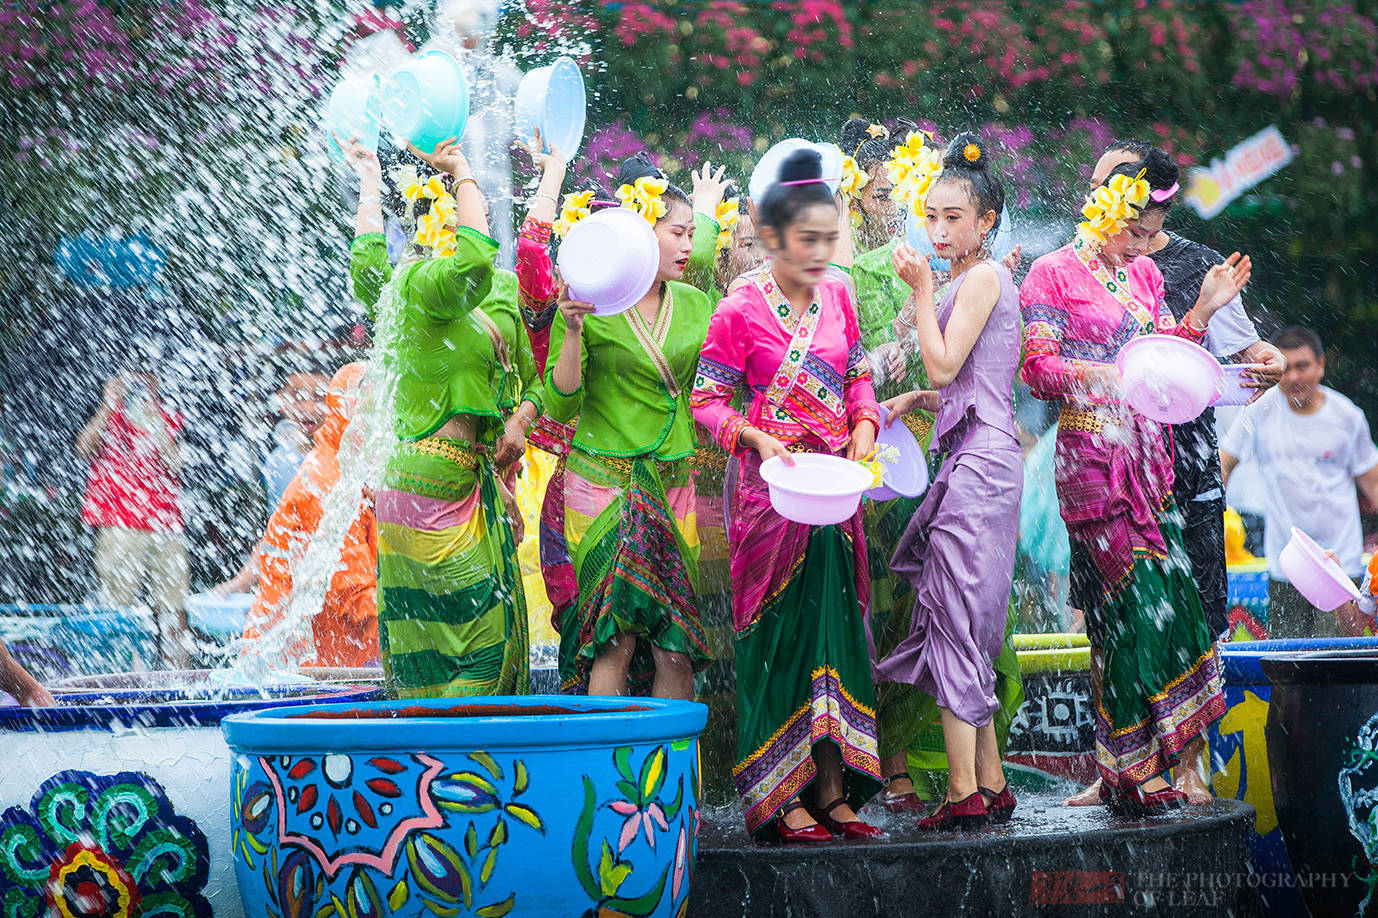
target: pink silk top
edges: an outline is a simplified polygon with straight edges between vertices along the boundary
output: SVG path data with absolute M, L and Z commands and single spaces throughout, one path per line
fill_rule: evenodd
M 787 445 L 812 442 L 835 454 L 849 443 L 851 427 L 864 418 L 872 420 L 879 430 L 880 419 L 854 308 L 844 283 L 827 276 L 819 285 L 814 303 L 796 320 L 788 301 L 779 293 L 768 264 L 744 276 L 750 281 L 722 300 L 712 318 L 700 359 L 690 405 L 696 420 L 708 430 L 723 449 L 741 457 L 746 451 L 738 437 L 747 426 L 756 426 Z M 734 394 L 742 384 L 749 390 L 750 408 L 746 417 L 731 406 Z
M 1087 410 L 1093 421 L 1084 416 L 1059 426 L 1055 462 L 1055 478 L 1061 514 L 1071 536 L 1087 544 L 1108 593 L 1121 590 L 1137 556 L 1166 557 L 1167 550 L 1157 518 L 1172 492 L 1173 469 L 1165 430 L 1111 396 L 1088 393 L 1083 374 L 1090 366 L 1112 364 L 1122 346 L 1139 335 L 1157 333 L 1173 335 L 1200 343 L 1202 336 L 1184 324 L 1178 326 L 1163 300 L 1163 279 L 1153 260 L 1139 256 L 1118 272 L 1087 252 L 1079 255 L 1073 243 L 1036 260 L 1019 292 L 1024 325 L 1023 378 L 1040 398 Z

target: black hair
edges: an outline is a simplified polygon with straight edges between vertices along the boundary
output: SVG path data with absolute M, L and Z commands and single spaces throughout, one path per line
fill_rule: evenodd
M 1104 152 L 1108 153 L 1118 151 L 1130 153 L 1141 160 L 1159 148 L 1151 142 L 1137 139 L 1117 139 L 1111 143 Z
M 1001 215 L 1005 205 L 1005 196 L 1002 183 L 998 175 L 989 169 L 989 152 L 979 137 L 972 132 L 963 132 L 955 137 L 949 145 L 943 159 L 943 169 L 934 185 L 947 181 L 965 181 L 979 217 L 990 211 L 996 214 L 995 222 L 990 231 L 991 239 L 999 228 Z
M 877 164 L 886 162 L 891 156 L 895 147 L 904 142 L 910 134 L 920 130 L 916 124 L 906 119 L 899 119 L 893 132 L 880 124 L 863 118 L 851 118 L 843 126 L 839 144 L 844 154 L 853 158 L 859 169 L 864 171 Z
M 621 162 L 618 179 L 620 185 L 633 185 L 638 179 L 646 177 L 667 180 L 667 187 L 661 198 L 666 200 L 668 208 L 670 202 L 678 202 L 687 206 L 691 205 L 690 199 L 684 191 L 668 181 L 662 171 L 657 167 L 646 152 L 641 152 Z
M 1306 327 L 1293 325 L 1285 328 L 1272 337 L 1272 343 L 1280 349 L 1295 349 L 1305 347 L 1310 349 L 1318 360 L 1323 356 L 1323 351 L 1321 339 L 1317 333 Z
M 777 181 L 771 184 L 758 203 L 759 223 L 764 227 L 771 227 L 783 238 L 786 228 L 795 221 L 803 210 L 822 203 L 836 208 L 836 202 L 832 192 L 822 178 L 822 157 L 817 150 L 804 148 L 790 153 L 781 166 Z
M 1106 176 L 1107 182 L 1113 175 L 1124 175 L 1132 179 L 1142 172 L 1152 191 L 1159 192 L 1167 190 L 1178 184 L 1180 170 L 1169 154 L 1157 147 L 1150 147 L 1148 152 L 1140 160 L 1119 165 Z M 1152 210 L 1168 210 L 1175 199 L 1175 192 L 1160 202 L 1151 198 L 1140 208 L 1140 215 Z

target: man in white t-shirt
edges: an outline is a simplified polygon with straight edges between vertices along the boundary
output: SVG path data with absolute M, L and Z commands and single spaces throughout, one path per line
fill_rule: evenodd
M 1269 628 L 1271 637 L 1338 636 L 1336 616 L 1316 610 L 1285 578 L 1277 563 L 1294 525 L 1334 554 L 1346 573 L 1357 579 L 1363 573 L 1362 535 L 1355 482 L 1372 501 L 1378 502 L 1378 455 L 1364 413 L 1346 397 L 1320 384 L 1326 364 L 1319 337 L 1311 330 L 1295 326 L 1283 330 L 1273 340 L 1288 361 L 1281 384 L 1244 410 L 1221 442 L 1221 463 L 1226 480 L 1241 459 L 1254 458 L 1266 483 L 1265 548 L 1269 566 Z

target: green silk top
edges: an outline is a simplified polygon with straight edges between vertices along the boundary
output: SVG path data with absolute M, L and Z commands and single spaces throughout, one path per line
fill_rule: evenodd
M 697 440 L 689 400 L 714 303 L 703 292 L 687 284 L 668 281 L 655 324 L 643 322 L 635 307 L 615 316 L 585 316 L 582 332 L 581 385 L 570 393 L 561 392 L 552 379 L 566 331 L 564 316 L 558 314 L 551 331 L 550 355 L 545 380 L 545 403 L 550 416 L 563 423 L 579 417 L 572 445 L 589 454 L 626 458 L 653 453 L 658 460 L 674 460 L 694 455 Z M 672 394 L 661 372 L 679 389 Z M 659 355 L 664 355 L 663 369 L 658 369 Z
M 892 259 L 899 240 L 893 240 L 879 248 L 857 255 L 852 266 L 851 275 L 855 291 L 856 308 L 862 343 L 868 354 L 883 344 L 896 340 L 892 325 L 912 293 L 911 288 L 896 274 Z M 887 378 L 883 384 L 876 387 L 877 398 L 883 400 L 913 389 L 929 389 L 926 372 L 919 352 L 916 348 L 906 355 L 907 378 L 899 382 Z
M 385 346 L 384 359 L 396 377 L 395 409 L 397 434 L 410 441 L 431 435 L 456 415 L 471 415 L 479 421 L 478 440 L 488 443 L 500 433 L 503 423 L 520 401 L 530 401 L 539 411 L 543 405 L 543 393 L 530 345 L 517 306 L 518 285 L 515 273 L 492 268 L 498 242 L 474 230 L 461 227 L 457 234 L 455 255 L 418 261 L 400 267 L 394 280 L 399 311 L 394 340 Z M 352 244 L 350 272 L 356 296 L 372 308 L 392 274 L 382 233 L 358 236 Z M 495 326 L 505 344 L 512 372 L 503 369 L 492 335 L 474 313 L 476 307 Z

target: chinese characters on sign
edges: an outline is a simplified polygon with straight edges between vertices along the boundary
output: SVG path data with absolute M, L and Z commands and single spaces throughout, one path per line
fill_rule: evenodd
M 1248 189 L 1274 174 L 1293 159 L 1291 148 L 1276 127 L 1271 125 L 1228 150 L 1223 159 L 1213 159 L 1209 167 L 1190 169 L 1186 199 L 1203 219 L 1209 219 L 1219 214 L 1231 202 Z

